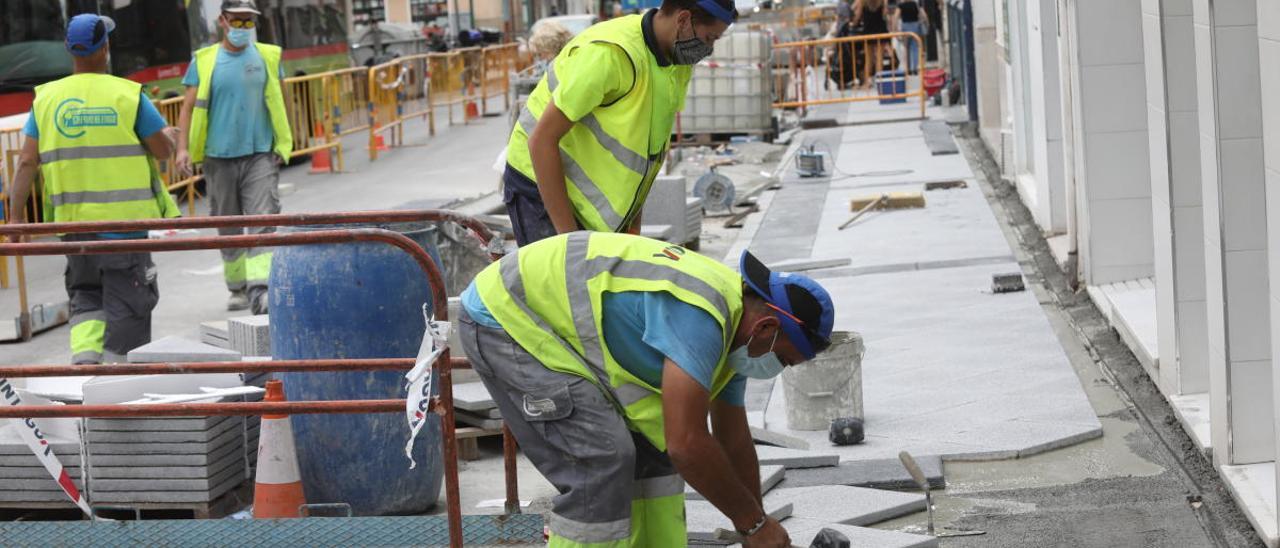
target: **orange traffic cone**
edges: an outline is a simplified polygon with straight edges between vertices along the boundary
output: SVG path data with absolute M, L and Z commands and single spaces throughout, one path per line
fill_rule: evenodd
M 465 116 L 466 122 L 480 117 L 478 106 L 474 98 L 475 92 L 473 82 L 469 82 L 467 90 L 467 101 L 465 111 Z
M 316 174 L 323 173 L 332 171 L 329 149 L 325 148 L 312 153 L 311 158 L 311 163 L 310 174 Z
M 314 174 L 332 171 L 332 166 L 330 158 L 329 149 L 325 148 L 314 152 L 311 156 L 311 164 L 310 173 Z M 313 135 L 320 137 L 325 137 L 324 126 L 319 122 L 314 123 L 314 130 Z
M 300 517 L 300 508 L 305 502 L 291 425 L 288 415 L 262 415 L 253 507 L 252 512 L 254 518 L 291 518 Z M 264 401 L 273 402 L 286 401 L 281 380 L 272 380 L 267 382 Z
M 375 135 L 375 146 L 378 151 L 388 151 L 389 147 L 386 145 L 382 134 L 379 133 Z

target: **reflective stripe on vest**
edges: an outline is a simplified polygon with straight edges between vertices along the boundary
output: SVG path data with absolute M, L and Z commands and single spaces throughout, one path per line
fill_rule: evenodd
M 38 87 L 31 111 L 39 132 L 38 154 L 45 192 L 44 197 L 45 221 L 52 222 L 97 221 L 145 219 L 168 216 L 171 198 L 162 186 L 157 186 L 158 176 L 135 130 L 141 91 L 141 84 L 105 74 L 84 73 L 73 75 Z
M 273 152 L 283 160 L 289 160 L 293 149 L 293 138 L 284 103 L 280 74 L 281 48 L 270 44 L 254 43 L 263 61 L 266 72 L 264 98 L 273 132 Z M 208 130 L 209 110 L 213 75 L 221 43 L 199 49 L 194 55 L 199 81 L 188 138 L 188 151 L 193 163 L 204 161 Z
M 487 308 L 517 342 L 551 369 L 582 376 L 601 386 L 609 398 L 622 408 L 630 426 L 647 437 L 658 449 L 665 449 L 661 411 L 660 389 L 647 384 L 614 361 L 601 334 L 601 317 L 596 313 L 603 294 L 612 291 L 666 291 L 682 301 L 703 309 L 720 324 L 724 334 L 721 357 L 712 379 L 711 396 L 716 397 L 734 375 L 724 360 L 742 312 L 741 277 L 721 263 L 665 243 L 633 235 L 581 231 L 536 242 L 506 257 L 476 276 L 477 289 Z M 672 259 L 662 251 L 678 250 L 678 259 Z
M 568 52 L 591 43 L 606 43 L 619 47 L 631 63 L 633 84 L 627 93 L 610 104 L 599 106 L 576 121 L 559 143 L 567 190 L 577 221 L 588 231 L 623 232 L 633 223 L 662 164 L 669 141 L 675 105 L 654 101 L 654 95 L 683 94 L 692 70 L 688 67 L 658 67 L 643 38 L 640 16 L 627 16 L 598 24 L 584 31 L 561 51 Z M 536 180 L 528 147 L 528 138 L 562 80 L 575 77 L 564 70 L 601 70 L 597 67 L 577 69 L 559 62 L 566 54 L 555 61 L 529 98 L 519 117 L 508 144 L 507 164 L 532 180 Z

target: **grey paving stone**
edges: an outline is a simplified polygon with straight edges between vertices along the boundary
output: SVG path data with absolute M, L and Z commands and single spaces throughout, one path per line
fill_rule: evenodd
M 756 451 L 760 465 L 773 464 L 780 464 L 789 469 L 823 467 L 835 467 L 839 461 L 839 456 L 834 453 L 800 450 L 762 445 L 756 445 Z
M 220 464 L 218 468 L 207 468 L 207 476 L 199 478 L 168 478 L 160 476 L 158 468 L 155 478 L 103 479 L 94 475 L 92 483 L 93 492 L 134 492 L 157 491 L 209 491 L 215 489 L 233 475 L 244 475 L 245 463 L 243 458 L 231 458 Z
M 761 494 L 767 493 L 783 481 L 786 473 L 785 467 L 778 465 L 760 466 Z M 685 490 L 686 500 L 705 500 L 705 497 L 699 493 L 686 483 Z
M 454 404 L 455 408 L 470 411 L 484 411 L 496 407 L 496 403 L 492 399 L 482 382 L 471 382 L 458 384 L 453 386 L 453 390 Z
M 502 419 L 492 419 L 482 416 L 475 415 L 469 412 L 462 411 L 458 411 L 454 413 L 456 421 L 467 425 L 488 430 L 492 430 L 501 429 L 503 425 Z
M 775 489 L 763 498 L 766 508 L 794 504 L 794 517 L 819 521 L 823 523 L 834 523 L 850 525 L 868 525 L 925 510 L 926 504 L 923 494 L 907 493 L 847 486 L 817 486 L 791 489 Z
M 786 434 L 754 426 L 750 426 L 750 430 L 753 438 L 756 442 L 781 447 L 800 450 L 807 450 L 811 448 L 809 442 L 800 438 Z
M 240 353 L 244 356 L 271 356 L 270 341 L 270 332 L 269 315 L 262 315 L 235 317 L 228 320 L 228 330 L 231 349 Z
M 897 458 L 842 462 L 835 467 L 812 468 L 794 470 L 788 473 L 780 487 L 791 488 L 827 485 L 842 485 L 894 490 L 914 491 L 919 489 Z M 925 456 L 915 458 L 929 482 L 931 489 L 942 489 L 946 486 L 942 460 L 940 456 Z
M 128 362 L 135 363 L 179 362 L 204 361 L 240 361 L 242 356 L 239 352 L 222 348 L 176 336 L 168 336 L 137 348 L 128 353 Z
M 40 466 L 10 466 L 0 465 L 0 479 L 21 479 L 50 478 L 50 475 L 46 469 Z M 78 466 L 71 466 L 64 463 L 64 469 L 73 477 L 80 477 L 80 470 Z
M 715 531 L 719 529 L 734 530 L 732 522 L 713 505 L 705 500 L 686 501 L 686 527 L 690 543 L 717 544 L 727 544 L 715 540 Z M 772 504 L 766 500 L 765 505 L 766 512 L 774 513 L 785 504 Z
M 225 319 L 216 321 L 202 322 L 200 325 L 200 342 L 224 349 L 232 349 L 228 331 L 228 323 Z
M 226 443 L 243 443 L 243 431 L 239 428 L 229 428 L 208 442 L 163 443 L 89 443 L 89 452 L 93 459 L 100 455 L 142 455 L 207 454 L 220 448 Z
M 892 531 L 836 524 L 826 524 L 809 519 L 794 518 L 781 522 L 789 533 L 793 546 L 809 546 L 818 533 L 824 528 L 829 528 L 844 534 L 850 541 L 850 548 L 936 548 L 939 544 L 936 538 L 924 535 L 918 535 Z
M 95 504 L 108 503 L 119 503 L 123 504 L 134 503 L 173 503 L 210 502 L 244 482 L 249 481 L 242 473 L 232 473 L 212 490 L 204 491 L 130 491 L 126 492 L 104 491 L 100 492 L 91 490 L 91 498 Z

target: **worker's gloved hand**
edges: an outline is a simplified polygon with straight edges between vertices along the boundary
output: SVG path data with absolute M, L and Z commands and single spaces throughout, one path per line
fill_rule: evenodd
M 757 532 L 744 540 L 743 544 L 744 548 L 790 548 L 791 542 L 788 533 L 780 524 L 777 520 L 772 517 L 768 517 L 763 527 Z
M 190 177 L 193 173 L 193 169 L 189 153 L 185 150 L 179 150 L 176 155 L 175 162 L 175 166 L 180 176 L 184 178 Z

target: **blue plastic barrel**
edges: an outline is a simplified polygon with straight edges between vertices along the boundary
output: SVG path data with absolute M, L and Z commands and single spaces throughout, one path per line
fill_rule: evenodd
M 431 293 L 425 274 L 409 254 L 381 241 L 280 247 L 275 249 L 270 276 L 271 347 L 273 359 L 364 358 L 415 357 L 424 334 L 423 303 L 430 303 Z M 417 514 L 429 510 L 438 499 L 442 480 L 441 424 L 434 415 L 420 432 L 413 451 L 417 467 L 411 471 L 404 450 L 409 431 L 404 412 L 399 413 L 298 415 L 291 418 L 305 495 L 309 503 L 349 503 L 356 515 Z M 405 398 L 403 371 L 278 373 L 289 401 Z M 424 224 L 379 225 L 403 233 L 418 242 L 440 264 L 435 242 L 436 227 Z

